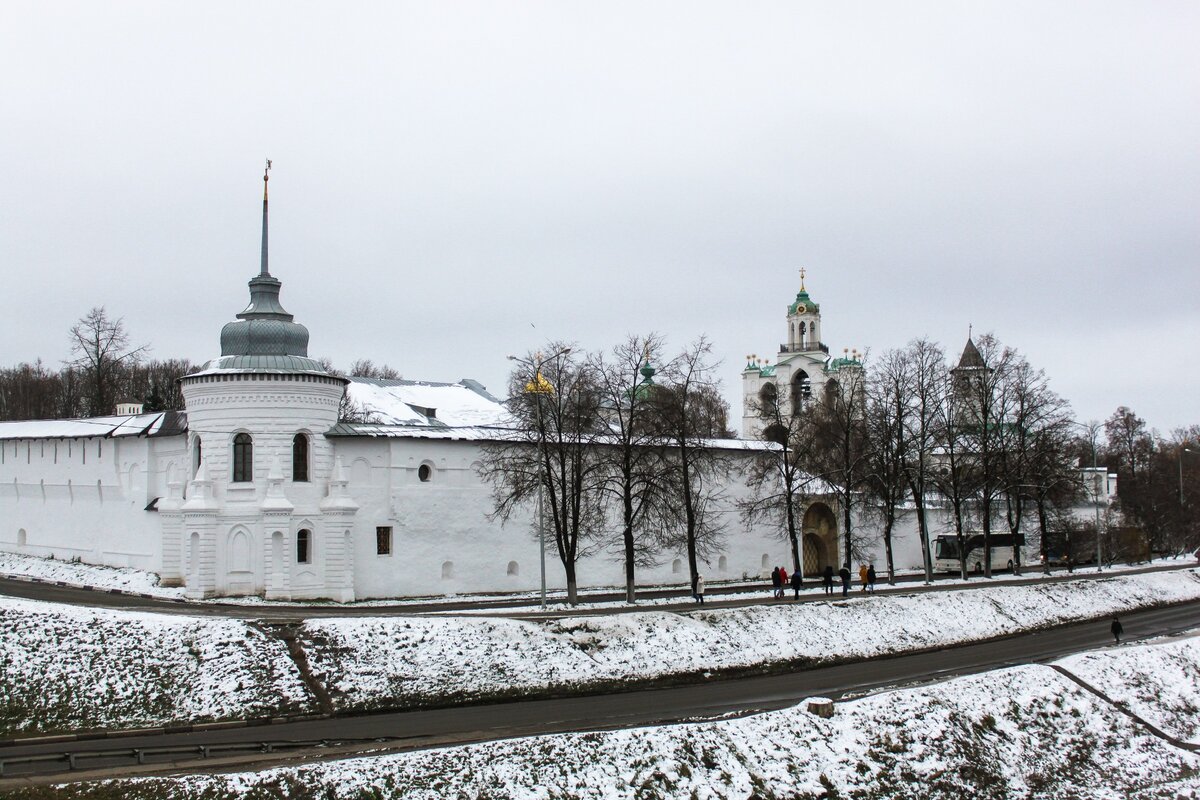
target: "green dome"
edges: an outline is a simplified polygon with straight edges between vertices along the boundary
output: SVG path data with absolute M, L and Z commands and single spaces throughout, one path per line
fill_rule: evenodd
M 796 297 L 795 301 L 789 305 L 788 310 L 789 315 L 799 313 L 811 312 L 812 313 L 819 313 L 819 304 L 812 300 L 806 290 L 802 288 Z

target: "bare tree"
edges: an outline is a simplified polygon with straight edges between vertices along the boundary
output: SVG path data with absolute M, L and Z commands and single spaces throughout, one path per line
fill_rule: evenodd
M 860 502 L 869 471 L 868 466 L 869 447 L 865 413 L 866 391 L 865 371 L 860 361 L 844 364 L 826 383 L 822 400 L 814 406 L 814 446 L 810 449 L 808 471 L 828 483 L 841 508 L 844 543 L 844 563 L 848 566 L 853 560 L 865 558 L 869 542 L 865 534 L 853 527 L 853 507 Z
M 727 436 L 728 406 L 720 395 L 719 386 L 714 376 L 718 364 L 711 361 L 711 343 L 702 336 L 668 364 L 663 388 L 654 394 L 655 428 L 666 444 L 664 473 L 675 481 L 676 490 L 671 508 L 676 522 L 673 539 L 687 550 L 691 588 L 695 591 L 699 559 L 706 558 L 723 544 L 725 527 L 717 507 L 723 494 L 722 483 L 729 470 L 728 460 L 720 449 L 712 446 L 711 440 Z
M 604 463 L 605 491 L 618 508 L 627 602 L 636 602 L 636 568 L 653 565 L 662 538 L 655 534 L 666 525 L 661 513 L 669 504 L 670 482 L 664 478 L 662 449 L 651 417 L 655 413 L 654 394 L 661 388 L 653 381 L 656 370 L 651 364 L 661 362 L 662 336 L 649 334 L 643 337 L 631 336 L 612 348 L 610 355 L 599 353 L 591 356 L 589 368 L 595 377 L 604 408 L 604 416 L 611 433 L 608 444 L 601 447 L 600 455 Z
M 103 307 L 94 307 L 70 329 L 71 351 L 74 357 L 66 363 L 80 372 L 87 387 L 87 414 L 94 416 L 112 413 L 115 402 L 114 394 L 118 371 L 141 361 L 148 349 L 147 345 L 131 348 L 128 335 L 121 319 L 111 320 Z
M 870 379 L 866 383 L 866 396 L 864 405 L 867 458 L 866 492 L 875 502 L 874 507 L 868 506 L 868 514 L 881 521 L 889 584 L 895 584 L 892 536 L 898 514 L 909 493 L 909 468 L 912 461 L 912 444 L 909 435 L 912 426 L 911 387 L 912 379 L 909 354 L 905 351 L 890 350 L 874 363 Z
M 905 367 L 908 375 L 908 390 L 905 402 L 908 408 L 906 425 L 908 446 L 907 478 L 911 495 L 915 506 L 926 578 L 926 582 L 931 582 L 933 562 L 930 546 L 930 534 L 927 514 L 928 496 L 934 484 L 933 471 L 938 450 L 939 422 L 946 406 L 948 385 L 944 351 L 937 344 L 925 339 L 917 339 L 908 344 L 904 352 Z
M 775 383 L 766 383 L 757 398 L 749 400 L 749 410 L 762 420 L 760 436 L 775 446 L 757 452 L 747 474 L 747 485 L 751 490 L 750 496 L 738 504 L 747 527 L 765 520 L 789 543 L 793 560 L 793 574 L 803 576 L 803 561 L 801 540 L 801 519 L 814 479 L 802 466 L 809 461 L 813 442 L 811 416 L 803 405 L 804 399 L 797 397 L 794 403 L 782 402 Z
M 606 498 L 604 464 L 598 453 L 608 439 L 602 420 L 601 394 L 591 366 L 563 342 L 551 342 L 546 349 L 555 354 L 545 360 L 537 353 L 528 354 L 510 376 L 508 408 L 513 422 L 512 439 L 485 445 L 479 474 L 493 486 L 493 518 L 506 521 L 518 507 L 536 506 L 539 497 L 545 496 L 542 521 L 550 522 L 551 542 L 565 572 L 569 604 L 578 603 L 577 562 L 594 549 L 604 523 Z

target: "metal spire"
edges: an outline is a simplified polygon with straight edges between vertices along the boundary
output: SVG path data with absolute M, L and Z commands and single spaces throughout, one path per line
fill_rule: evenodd
M 272 163 L 270 159 L 267 159 L 264 174 L 264 188 L 262 229 L 261 260 L 260 276 L 269 276 L 268 263 L 268 194 L 267 190 L 269 177 L 269 173 Z
M 803 267 L 798 271 L 800 271 L 801 285 L 801 292 L 806 291 L 805 286 L 805 281 L 806 271 Z

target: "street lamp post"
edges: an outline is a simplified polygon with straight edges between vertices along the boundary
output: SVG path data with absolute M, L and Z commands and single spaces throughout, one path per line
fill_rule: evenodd
M 545 440 L 540 397 L 535 400 L 535 408 L 538 432 L 538 487 L 537 510 L 540 576 L 540 605 L 544 610 L 547 606 L 547 595 L 544 512 L 543 502 L 545 478 Z M 527 393 L 539 394 L 544 392 L 543 385 L 550 386 L 541 375 L 541 368 L 546 362 L 570 353 L 572 348 L 567 347 L 547 358 L 542 358 L 539 352 L 533 361 L 510 355 L 506 358 L 531 368 L 533 376 L 526 388 Z

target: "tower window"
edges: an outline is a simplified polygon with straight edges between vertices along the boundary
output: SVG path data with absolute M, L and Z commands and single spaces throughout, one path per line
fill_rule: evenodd
M 376 531 L 377 551 L 377 555 L 390 555 L 392 550 L 392 528 L 389 526 L 377 526 Z
M 294 435 L 292 451 L 292 482 L 309 482 L 309 444 L 308 437 L 302 433 Z
M 311 547 L 312 543 L 311 538 L 311 531 L 307 529 L 300 529 L 297 534 L 296 546 L 297 548 L 297 563 L 306 564 L 311 563 Z
M 198 472 L 202 462 L 202 443 L 201 438 L 197 436 L 194 441 L 193 458 L 193 468 L 192 470 L 193 476 Z
M 232 478 L 233 482 L 251 482 L 253 478 L 253 445 L 251 436 L 246 433 L 240 433 L 235 436 L 233 446 L 233 473 Z
M 432 476 L 432 468 L 427 464 L 421 464 L 418 470 L 418 477 L 421 482 L 429 482 Z

